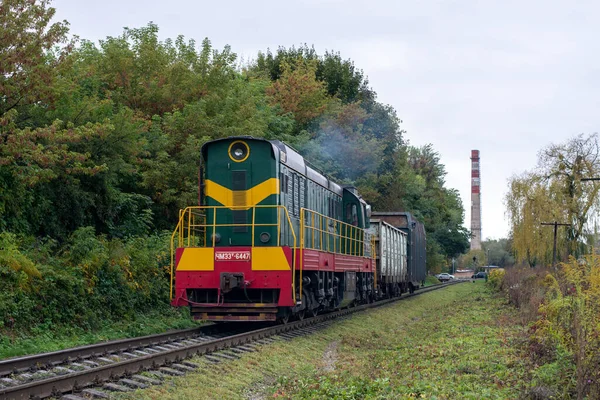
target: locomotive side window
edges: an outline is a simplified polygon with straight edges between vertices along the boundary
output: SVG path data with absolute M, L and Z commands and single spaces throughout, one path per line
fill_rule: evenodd
M 294 187 L 294 216 L 298 216 L 298 212 L 300 197 L 299 182 L 299 178 L 297 174 L 294 174 L 293 178 L 294 182 L 293 181 Z
M 288 170 L 288 174 L 286 176 L 286 184 L 287 188 L 286 193 L 288 194 L 287 199 L 287 204 L 288 212 L 291 216 L 293 213 L 293 197 L 294 199 L 293 192 L 293 186 L 292 182 L 290 182 L 289 176 L 290 172 Z
M 280 190 L 283 194 L 284 193 L 287 191 L 287 188 L 285 184 L 285 177 L 283 172 L 281 172 L 280 175 Z
M 351 220 L 352 225 L 357 226 L 358 226 L 358 215 L 357 208 L 356 204 L 352 204 Z
M 299 206 L 301 208 L 305 207 L 305 196 L 306 192 L 305 187 L 305 180 L 306 180 L 303 176 L 299 176 L 299 195 L 300 199 Z M 298 217 L 299 215 L 299 210 L 297 215 Z

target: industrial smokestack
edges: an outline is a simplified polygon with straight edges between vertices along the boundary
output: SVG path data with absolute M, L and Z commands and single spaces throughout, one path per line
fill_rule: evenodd
M 471 153 L 471 236 L 471 250 L 481 250 L 481 187 L 480 164 L 479 150 L 472 150 Z

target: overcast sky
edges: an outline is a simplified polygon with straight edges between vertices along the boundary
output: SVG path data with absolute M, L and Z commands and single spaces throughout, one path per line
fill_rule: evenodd
M 72 34 L 94 41 L 121 34 L 123 27 L 141 27 L 152 21 L 159 25 L 161 38 L 173 38 L 180 34 L 199 42 L 207 36 L 218 49 L 227 44 L 244 60 L 253 59 L 258 51 L 307 43 L 314 46 L 321 55 L 326 50 L 339 51 L 343 58 L 351 58 L 365 73 L 380 102 L 391 104 L 403 121 L 406 137 L 413 145 L 433 144 L 448 172 L 447 185 L 460 191 L 465 208 L 466 226 L 470 227 L 470 149 L 481 151 L 482 200 L 482 237 L 503 238 L 509 233 L 503 200 L 509 176 L 534 167 L 538 151 L 550 143 L 562 142 L 579 133 L 597 132 L 600 121 L 599 96 L 600 72 L 599 1 L 393 1 L 343 1 L 339 0 L 283 1 L 192 1 L 106 0 L 93 2 L 78 0 L 55 0 L 51 5 L 57 9 L 57 18 L 69 20 Z

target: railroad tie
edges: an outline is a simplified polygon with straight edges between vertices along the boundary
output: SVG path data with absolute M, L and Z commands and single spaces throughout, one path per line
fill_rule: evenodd
M 228 350 L 232 351 L 231 352 L 239 354 L 243 354 L 250 351 L 254 351 L 252 350 L 244 350 L 238 347 L 234 347 Z
M 149 354 L 153 354 L 160 353 L 160 350 L 159 350 L 152 348 L 146 348 L 142 351 L 149 353 Z
M 0 383 L 1 383 L 6 386 L 12 386 L 18 383 L 16 380 L 9 378 L 0 378 Z
M 253 352 L 257 351 L 257 347 L 252 344 L 247 344 L 238 346 L 236 347 L 238 348 L 248 352 Z
M 84 398 L 76 395 L 70 394 L 66 394 L 68 395 L 64 395 L 60 398 L 63 400 L 85 400 Z
M 236 358 L 232 356 L 225 353 L 220 352 L 218 353 L 214 353 L 211 355 L 218 357 L 228 360 L 235 360 Z
M 119 383 L 125 386 L 129 387 L 133 389 L 144 389 L 149 387 L 148 385 L 134 380 L 124 378 L 119 380 Z
M 159 371 L 165 374 L 173 376 L 183 376 L 184 374 L 183 372 L 170 368 L 166 367 L 163 367 L 159 368 Z
M 125 386 L 113 383 L 105 383 L 103 386 L 104 389 L 115 392 L 128 392 L 133 390 Z
M 141 375 L 133 375 L 132 378 L 133 379 L 140 382 L 151 385 L 157 385 L 161 384 L 161 381 L 156 379 L 154 379 Z
M 34 376 L 32 374 L 28 373 L 25 373 L 21 374 L 16 378 L 22 381 L 27 381 L 32 380 Z
M 213 364 L 216 364 L 221 362 L 223 360 L 218 357 L 216 357 L 212 355 L 204 355 L 204 359 L 205 359 L 209 362 Z
M 107 393 L 94 389 L 84 389 L 82 392 L 86 397 L 90 398 L 109 399 L 110 397 Z
M 99 365 L 98 363 L 90 360 L 84 360 L 82 363 L 85 365 L 87 365 L 91 367 L 98 367 Z
M 59 375 L 64 375 L 76 372 L 68 368 L 62 367 L 58 366 L 60 367 L 55 367 L 53 371 L 54 372 Z
M 193 363 L 188 361 L 182 361 L 179 363 L 195 369 L 199 368 L 199 365 Z
M 232 350 L 230 349 L 228 349 L 221 353 L 222 354 L 231 358 L 229 359 L 240 359 L 241 357 L 238 353 L 230 351 Z
M 174 364 L 172 364 L 171 367 L 176 370 L 183 372 L 188 372 L 193 371 L 197 368 L 193 368 L 182 364 L 176 363 Z
M 74 367 L 78 370 L 87 370 L 92 368 L 89 365 L 77 363 L 73 363 L 69 366 Z

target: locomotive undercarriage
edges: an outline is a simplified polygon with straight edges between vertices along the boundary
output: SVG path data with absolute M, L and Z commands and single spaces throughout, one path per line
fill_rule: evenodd
M 302 319 L 306 316 L 315 316 L 319 313 L 370 303 L 379 299 L 396 297 L 406 292 L 413 291 L 410 284 L 397 282 L 386 282 L 385 278 L 381 279 L 377 284 L 378 291 L 374 290 L 375 286 L 373 274 L 349 271 L 344 272 L 322 271 L 304 271 L 301 278 L 298 271 L 296 278 L 296 306 L 290 307 L 284 307 L 278 306 L 280 294 L 280 289 L 272 289 L 246 288 L 242 285 L 230 287 L 226 290 L 210 289 L 187 289 L 187 296 L 189 301 L 191 313 L 199 318 L 215 320 L 217 315 L 229 315 L 222 320 L 237 320 L 231 316 L 238 316 L 244 320 L 279 320 L 286 323 L 289 319 Z M 300 295 L 300 279 L 302 280 L 302 295 Z
M 278 307 L 280 289 L 252 289 L 241 286 L 232 288 L 226 291 L 215 289 L 188 289 L 187 294 L 191 313 L 198 318 L 216 320 L 279 320 L 286 323 L 289 319 L 302 319 L 306 316 L 315 316 L 320 313 L 372 302 L 376 300 L 372 273 L 320 271 L 304 271 L 302 278 L 302 296 L 300 296 L 300 277 L 299 272 L 296 278 L 296 293 L 297 305 L 293 307 Z M 228 317 L 216 317 L 225 315 Z
M 280 308 L 277 318 L 286 323 L 290 317 L 302 319 L 306 316 L 315 316 L 320 312 L 331 311 L 346 307 L 352 307 L 356 305 L 369 303 L 375 300 L 374 282 L 372 273 L 319 271 L 304 271 L 302 279 L 302 297 L 300 297 L 300 289 L 298 285 L 296 292 L 297 299 L 303 298 L 296 307 Z M 297 283 L 300 278 L 298 274 Z

